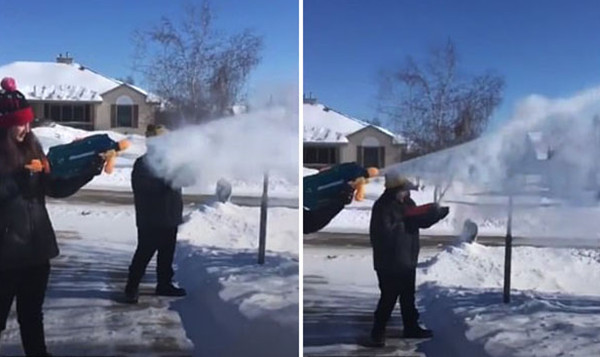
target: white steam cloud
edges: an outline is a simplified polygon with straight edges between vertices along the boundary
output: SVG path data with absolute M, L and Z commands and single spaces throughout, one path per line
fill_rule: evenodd
M 528 178 L 536 177 L 538 186 L 546 190 L 539 195 L 558 196 L 577 201 L 585 196 L 589 198 L 598 191 L 598 176 L 600 165 L 600 87 L 583 91 L 569 98 L 551 99 L 537 95 L 531 95 L 519 103 L 512 118 L 499 130 L 468 143 L 386 168 L 386 171 L 396 171 L 405 175 L 418 176 L 444 186 L 448 181 L 459 181 L 464 184 L 506 192 L 520 192 Z
M 299 141 L 298 132 L 299 115 L 298 110 L 298 87 L 286 86 L 265 100 L 258 99 L 254 103 L 263 103 L 262 109 L 251 103 L 250 112 L 216 120 L 200 125 L 189 125 L 162 136 L 151 138 L 147 140 L 149 162 L 158 176 L 165 178 L 175 186 L 204 185 L 214 185 L 220 178 L 244 180 L 260 179 L 265 171 L 279 176 L 293 184 L 298 183 L 298 145 Z

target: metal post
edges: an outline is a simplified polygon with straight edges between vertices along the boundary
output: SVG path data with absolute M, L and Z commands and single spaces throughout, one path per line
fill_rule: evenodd
M 505 244 L 505 263 L 504 280 L 504 284 L 503 303 L 510 303 L 510 295 L 511 273 L 511 266 L 512 244 L 512 224 L 513 202 L 513 197 L 510 193 L 508 204 L 508 213 L 507 230 Z
M 268 199 L 268 182 L 269 176 L 267 171 L 264 175 L 263 186 L 263 192 L 261 201 L 260 218 L 259 241 L 258 264 L 264 264 L 265 258 L 266 235 Z

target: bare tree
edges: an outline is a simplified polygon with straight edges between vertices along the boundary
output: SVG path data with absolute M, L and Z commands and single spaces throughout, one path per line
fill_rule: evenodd
M 159 23 L 147 30 L 137 30 L 134 34 L 135 53 L 134 58 L 134 69 L 143 74 L 151 90 L 167 101 L 169 108 L 179 116 L 195 123 L 224 115 L 230 112 L 232 107 L 242 98 L 244 86 L 250 73 L 260 63 L 260 55 L 263 45 L 263 39 L 248 29 L 232 35 L 227 35 L 214 29 L 214 15 L 209 2 L 204 0 L 200 7 L 190 4 L 185 7 L 185 13 L 181 21 L 173 21 L 163 16 Z
M 417 63 L 412 57 L 408 57 L 404 66 L 397 71 L 383 71 L 380 84 L 379 110 L 391 122 L 395 129 L 409 140 L 412 148 L 421 154 L 435 151 L 468 141 L 477 137 L 484 131 L 493 111 L 501 103 L 504 79 L 490 72 L 467 79 L 459 78 L 457 68 L 457 56 L 454 44 L 450 39 L 444 47 L 434 49 L 428 60 L 421 64 Z

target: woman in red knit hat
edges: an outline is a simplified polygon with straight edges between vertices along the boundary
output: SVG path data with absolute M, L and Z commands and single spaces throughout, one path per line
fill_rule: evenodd
M 49 356 L 45 344 L 42 308 L 50 271 L 49 261 L 59 254 L 56 238 L 45 204 L 45 196 L 58 197 L 66 197 L 73 194 L 101 171 L 104 162 L 100 157 L 85 175 L 70 179 L 57 179 L 46 173 L 30 170 L 25 166 L 33 160 L 45 160 L 45 155 L 39 142 L 29 126 L 35 115 L 24 95 L 16 89 L 15 81 L 11 78 L 5 78 L 1 81 L 0 100 L 0 332 L 4 330 L 12 303 L 16 299 L 17 313 L 23 348 L 27 356 Z

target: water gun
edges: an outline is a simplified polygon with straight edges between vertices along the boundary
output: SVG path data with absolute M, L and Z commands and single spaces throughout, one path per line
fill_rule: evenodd
M 316 174 L 304 177 L 303 181 L 304 185 L 304 207 L 313 210 L 329 204 L 332 200 L 338 200 L 342 191 L 348 184 L 355 189 L 355 198 L 358 202 L 364 199 L 365 189 L 365 185 L 369 178 L 377 176 L 380 172 L 375 168 L 365 168 L 353 162 L 339 164 L 326 169 Z
M 118 153 L 128 148 L 130 144 L 129 140 L 114 141 L 106 134 L 96 134 L 80 139 L 74 141 L 68 144 L 54 146 L 50 148 L 46 159 L 42 160 L 33 160 L 25 167 L 31 171 L 48 173 L 54 177 L 65 178 L 80 176 L 83 172 L 88 171 L 94 160 L 99 156 L 103 157 L 107 161 L 103 171 L 109 174 L 113 171 Z

